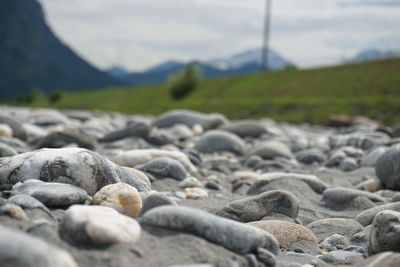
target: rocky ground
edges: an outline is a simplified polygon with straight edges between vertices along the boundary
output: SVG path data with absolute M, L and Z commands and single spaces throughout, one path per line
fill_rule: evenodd
M 202 114 L 189 111 L 173 111 L 154 117 L 80 111 L 35 110 L 0 106 L 0 266 L 36 267 L 151 266 L 305 266 L 400 266 L 400 217 L 400 129 L 381 126 L 367 119 L 359 119 L 347 127 L 331 128 L 316 126 L 280 124 L 268 119 L 257 121 L 229 121 L 220 114 Z

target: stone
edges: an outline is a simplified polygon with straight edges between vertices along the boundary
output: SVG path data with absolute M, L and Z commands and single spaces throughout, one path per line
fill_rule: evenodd
M 0 158 L 0 184 L 13 184 L 30 179 L 37 179 L 46 182 L 52 182 L 70 184 L 84 189 L 89 195 L 93 195 L 105 185 L 120 182 L 127 183 L 135 187 L 140 191 L 146 191 L 150 190 L 150 184 L 126 169 L 122 168 L 96 153 L 82 148 L 63 148 L 61 149 L 42 149 L 17 155 L 12 157 Z
M 316 193 L 321 194 L 326 190 L 328 186 L 324 183 L 317 177 L 313 175 L 306 175 L 304 174 L 290 173 L 272 172 L 270 173 L 265 173 L 259 176 L 257 179 L 249 189 L 247 194 L 253 195 L 258 194 L 264 192 L 266 187 L 271 183 L 275 181 L 280 181 L 287 184 L 291 180 L 295 180 L 300 181 L 306 184 L 316 192 Z
M 138 150 L 132 150 L 126 151 L 119 153 L 110 159 L 115 163 L 124 166 L 131 167 L 144 164 L 150 161 L 155 158 L 166 157 L 179 161 L 185 168 L 188 172 L 192 173 L 196 173 L 197 169 L 191 162 L 187 156 L 183 153 L 179 151 L 172 151 L 153 149 L 142 149 Z
M 163 128 L 168 128 L 173 126 L 177 124 L 183 124 L 191 128 L 192 128 L 196 125 L 201 125 L 205 130 L 214 129 L 219 127 L 225 124 L 227 120 L 223 115 L 219 114 L 206 114 L 198 112 L 187 110 L 173 110 L 175 111 L 170 111 L 163 114 L 152 123 L 152 127 Z
M 343 159 L 339 165 L 339 169 L 340 169 L 345 172 L 349 172 L 354 170 L 358 168 L 358 164 L 356 160 L 352 158 L 348 157 L 347 157 Z
M 350 188 L 338 187 L 336 188 L 330 188 L 324 191 L 323 194 L 322 201 L 324 201 L 327 207 L 335 210 L 339 210 L 349 208 L 353 206 L 358 208 L 361 206 L 362 209 L 374 207 L 375 203 L 383 203 L 385 202 L 383 198 L 375 194 L 365 191 Z
M 209 195 L 208 194 L 207 190 L 203 189 L 204 188 L 195 187 L 191 187 L 189 188 L 185 188 L 185 197 L 186 199 L 190 199 L 195 200 L 201 198 L 208 198 Z
M 357 252 L 339 250 L 336 250 L 328 252 L 323 253 L 321 257 L 319 257 L 319 259 L 327 263 L 335 266 L 342 265 L 351 265 L 356 263 L 359 262 L 364 259 L 363 255 Z
M 240 155 L 244 154 L 245 148 L 244 142 L 236 135 L 231 133 L 218 130 L 214 130 L 208 132 L 202 136 L 200 138 L 196 143 L 195 148 L 199 151 L 203 153 L 226 152 L 231 152 Z
M 194 208 L 170 206 L 162 206 L 150 210 L 143 215 L 141 223 L 154 226 L 166 228 L 199 236 L 211 242 L 215 243 L 240 254 L 244 254 L 254 252 L 260 247 L 265 248 L 275 254 L 277 254 L 279 245 L 275 237 L 267 232 L 252 226 L 237 222 L 200 210 Z
M 149 196 L 145 198 L 143 202 L 143 206 L 141 212 L 141 214 L 143 214 L 152 209 L 156 207 L 162 206 L 165 205 L 175 205 L 176 207 L 177 203 L 174 200 L 163 194 L 156 192 L 149 195 Z
M 0 225 L 0 266 L 9 267 L 78 267 L 78 265 L 69 253 L 66 251 L 48 243 L 40 239 L 27 234 L 21 231 L 13 229 Z
M 14 204 L 8 203 L 7 204 L 1 205 L 0 206 L 0 215 L 4 215 L 2 214 L 8 215 L 18 220 L 27 220 L 28 218 L 26 214 L 20 206 Z
M 148 124 L 143 122 L 136 122 L 132 124 L 127 126 L 126 128 L 112 132 L 107 134 L 98 141 L 105 142 L 110 142 L 114 141 L 128 137 L 136 136 L 141 137 L 147 137 L 150 131 L 150 128 Z
M 46 206 L 38 200 L 37 199 L 25 194 L 18 194 L 13 196 L 8 199 L 8 203 L 11 203 L 19 206 L 25 209 L 33 209 L 37 208 L 42 210 L 48 214 L 48 215 L 54 219 L 55 219 L 54 215 L 51 212 Z
M 375 166 L 376 175 L 379 179 L 384 187 L 388 189 L 400 191 L 400 149 L 393 148 L 384 153 L 378 160 Z
M 320 150 L 316 149 L 308 149 L 300 152 L 296 155 L 296 159 L 300 162 L 304 164 L 311 164 L 316 163 L 320 164 L 324 162 L 325 161 L 325 157 L 323 153 Z
M 255 121 L 243 121 L 239 122 L 231 123 L 220 128 L 220 130 L 227 131 L 235 134 L 243 138 L 244 137 L 250 137 L 257 138 L 264 134 L 268 133 L 267 132 L 266 128 L 259 123 Z
M 27 135 L 25 130 L 22 124 L 16 120 L 7 116 L 0 116 L 0 123 L 8 125 L 12 130 L 13 136 L 23 141 L 26 141 L 27 139 Z
M 77 130 L 71 129 L 66 129 L 59 131 L 51 132 L 41 140 L 37 148 L 61 148 L 71 144 L 75 144 L 79 147 L 84 148 L 91 150 L 95 149 L 96 145 L 95 141 L 88 135 L 84 133 Z
M 375 149 L 362 158 L 361 162 L 361 166 L 368 167 L 374 167 L 381 156 L 387 152 L 388 148 L 384 147 L 379 147 Z
M 311 242 L 318 245 L 318 238 L 314 234 L 314 233 L 305 227 L 301 225 L 285 221 L 273 220 L 267 220 L 263 221 L 248 222 L 248 224 L 259 228 L 267 231 L 277 238 L 278 241 L 281 248 L 287 249 L 290 245 L 296 243 L 300 241 L 306 241 Z
M 400 253 L 388 252 L 384 252 L 375 255 L 361 262 L 360 262 L 353 266 L 354 267 L 383 267 L 381 266 L 390 267 L 397 267 L 399 266 L 400 258 Z
M 299 208 L 299 199 L 293 194 L 289 192 L 280 190 L 272 190 L 253 196 L 233 201 L 227 204 L 227 205 L 217 212 L 218 215 L 235 220 L 245 222 L 256 221 L 273 213 L 281 213 L 293 218 L 297 216 Z
M 326 251 L 330 251 L 339 249 L 343 249 L 349 245 L 350 243 L 348 239 L 342 235 L 336 234 L 334 234 L 324 239 L 320 244 L 320 248 Z
M 9 138 L 13 137 L 13 131 L 11 127 L 9 125 L 0 123 L 0 136 L 7 137 L 5 138 Z
M 90 245 L 109 245 L 119 243 L 135 243 L 140 238 L 141 228 L 137 221 L 127 216 L 120 214 L 112 208 L 100 206 L 92 206 L 74 205 L 69 208 L 66 211 L 60 222 L 60 233 L 63 239 L 81 244 Z
M 368 209 L 361 212 L 355 216 L 355 220 L 357 220 L 360 224 L 364 226 L 364 227 L 371 224 L 373 220 L 377 213 L 378 213 L 385 210 L 391 210 L 395 211 L 400 212 L 400 202 L 395 202 L 397 203 L 391 203 L 385 204 Z
M 344 236 L 349 239 L 353 236 L 353 234 L 357 233 L 363 230 L 364 228 L 360 223 L 352 219 L 334 218 L 330 218 L 326 219 L 322 219 L 311 223 L 306 226 L 318 237 L 320 241 L 322 241 L 334 233 Z
M 179 182 L 179 187 L 183 188 L 194 187 L 203 187 L 202 183 L 196 178 L 194 177 L 186 177 L 180 184 Z
M 276 141 L 269 141 L 264 143 L 263 143 L 256 146 L 247 154 L 247 158 L 248 158 L 255 155 L 259 156 L 264 159 L 273 159 L 279 157 L 288 158 L 292 158 L 294 157 L 292 153 L 288 147 L 284 144 L 280 142 Z
M 12 191 L 11 190 L 11 195 L 26 194 L 31 196 L 37 199 L 45 205 L 49 207 L 58 207 L 69 206 L 75 204 L 84 204 L 90 198 L 86 191 L 78 187 L 71 185 L 67 184 L 55 183 L 48 183 L 37 180 L 27 180 L 22 184 L 16 185 Z
M 341 127 L 348 127 L 354 125 L 356 122 L 355 118 L 353 117 L 348 116 L 344 115 L 332 115 L 328 117 L 325 122 L 325 126 L 338 128 Z
M 150 174 L 157 178 L 163 179 L 164 178 L 170 178 L 181 181 L 185 179 L 187 175 L 186 171 L 183 165 L 177 160 L 166 157 L 162 157 L 153 159 L 146 163 L 142 165 L 136 166 L 136 168 L 142 171 Z
M 16 150 L 12 147 L 6 144 L 2 143 L 0 143 L 0 158 L 3 157 L 9 157 L 14 156 L 18 154 L 18 151 Z
M 389 210 L 385 210 L 376 214 L 373 221 L 369 241 L 369 254 L 375 254 L 386 251 L 400 252 L 400 213 L 395 211 Z
M 110 207 L 125 215 L 132 217 L 138 217 L 142 208 L 142 200 L 136 188 L 124 183 L 116 183 L 104 187 L 93 196 L 92 205 L 96 205 Z

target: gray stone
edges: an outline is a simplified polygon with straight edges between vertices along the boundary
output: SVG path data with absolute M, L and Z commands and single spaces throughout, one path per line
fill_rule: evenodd
M 13 133 L 13 135 L 21 140 L 26 141 L 27 139 L 27 134 L 22 124 L 19 122 L 9 117 L 4 116 L 0 116 L 0 123 L 9 125 L 12 129 Z
M 322 201 L 324 201 L 327 207 L 336 210 L 348 209 L 353 208 L 360 209 L 372 208 L 375 204 L 373 203 L 383 203 L 385 202 L 383 198 L 375 194 L 365 191 L 355 189 L 340 187 L 335 188 L 330 188 L 324 191 L 323 194 Z
M 349 265 L 354 264 L 364 259 L 363 255 L 359 253 L 350 251 L 334 250 L 336 251 L 331 251 L 327 254 L 321 255 L 320 259 L 325 262 L 332 265 Z
M 186 170 L 182 164 L 178 161 L 174 159 L 166 157 L 161 157 L 153 159 L 145 164 L 137 166 L 135 167 L 140 170 L 148 173 L 158 178 L 170 178 L 175 179 L 180 181 L 184 180 L 187 176 Z
M 322 163 L 325 161 L 325 157 L 323 153 L 320 150 L 316 149 L 308 149 L 300 152 L 296 155 L 296 159 L 300 162 L 304 164 Z
M 195 148 L 199 151 L 203 153 L 224 152 L 231 152 L 239 155 L 244 154 L 245 147 L 243 141 L 237 136 L 231 133 L 218 130 L 214 130 L 208 132 L 202 136 L 200 138 L 196 143 Z
M 343 159 L 339 165 L 339 167 L 342 171 L 347 172 L 353 171 L 354 170 L 358 168 L 358 164 L 356 160 L 352 158 L 347 157 Z
M 339 249 L 343 249 L 348 246 L 350 242 L 349 241 L 347 238 L 342 235 L 336 234 L 334 234 L 324 239 L 319 245 L 321 249 L 328 251 Z
M 393 148 L 389 150 L 380 157 L 377 162 L 375 168 L 376 173 L 381 182 L 387 189 L 396 190 L 400 190 L 400 149 Z
M 172 199 L 163 194 L 159 193 L 154 193 L 145 198 L 145 199 L 143 202 L 142 211 L 141 209 L 141 214 L 145 214 L 148 211 L 156 207 L 166 205 L 177 205 L 177 203 Z
M 307 227 L 316 234 L 320 241 L 322 241 L 328 237 L 335 233 L 342 235 L 349 239 L 356 233 L 362 231 L 364 228 L 360 223 L 352 219 L 332 218 L 323 219 L 310 223 Z
M 61 149 L 42 149 L 17 155 L 13 157 L 4 158 L 0 158 L 0 184 L 13 184 L 30 179 L 37 179 L 46 182 L 54 182 L 71 184 L 86 190 L 88 194 L 93 195 L 104 186 L 112 183 L 123 182 L 131 185 L 139 191 L 146 191 L 150 190 L 150 183 L 144 180 L 130 171 L 115 164 L 96 153 L 91 151 L 79 148 L 65 148 Z
M 128 137 L 136 136 L 140 137 L 144 137 L 148 136 L 150 129 L 149 125 L 147 123 L 141 122 L 137 122 L 130 125 L 123 129 L 112 132 L 107 134 L 102 138 L 99 140 L 102 142 L 110 142 Z
M 400 212 L 400 202 L 396 202 L 398 203 L 392 203 L 386 204 L 371 208 L 367 210 L 363 211 L 356 216 L 355 218 L 361 225 L 366 226 L 371 224 L 376 214 L 384 210 L 391 210 L 395 211 Z
M 363 157 L 361 161 L 361 165 L 365 167 L 371 166 L 375 166 L 378 160 L 383 154 L 387 152 L 388 148 L 386 147 L 379 147 L 373 150 L 365 156 Z
M 293 155 L 289 148 L 284 144 L 280 142 L 276 141 L 269 141 L 264 143 L 263 143 L 256 146 L 247 154 L 247 157 L 257 155 L 263 158 L 264 159 L 273 159 L 277 157 L 292 158 L 293 158 Z
M 191 128 L 197 124 L 202 126 L 205 130 L 218 128 L 220 126 L 225 124 L 227 120 L 223 115 L 219 114 L 206 114 L 198 112 L 187 110 L 172 110 L 174 111 L 167 112 L 163 114 L 152 123 L 152 126 L 160 128 L 168 128 L 173 126 L 177 124 L 183 124 Z
M 68 252 L 50 244 L 38 238 L 29 235 L 21 231 L 13 229 L 0 225 L 0 266 L 5 267 L 78 267 L 78 265 Z
M 9 157 L 14 156 L 18 154 L 18 151 L 16 150 L 12 147 L 4 143 L 0 143 L 0 157 Z
M 369 241 L 369 254 L 375 254 L 380 252 L 389 251 L 400 252 L 400 213 L 395 211 L 386 210 L 378 213 L 375 217 L 373 221 Z
M 248 194 L 253 195 L 258 194 L 264 192 L 270 183 L 277 181 L 279 181 L 284 184 L 290 183 L 289 180 L 296 180 L 304 183 L 314 190 L 316 193 L 320 194 L 327 189 L 327 185 L 318 179 L 316 176 L 293 173 L 286 173 L 275 172 L 271 173 L 267 173 L 260 176 L 253 184 L 248 190 Z M 290 189 L 286 191 L 291 191 Z
M 41 140 L 37 148 L 61 148 L 70 144 L 75 144 L 79 147 L 94 150 L 96 146 L 95 141 L 91 137 L 84 133 L 77 130 L 71 129 L 66 129 L 50 133 Z
M 384 252 L 373 256 L 361 262 L 360 262 L 353 266 L 354 267 L 397 267 L 399 266 L 400 258 L 400 253 L 388 252 Z
M 231 202 L 217 212 L 217 215 L 243 222 L 255 221 L 260 219 L 273 213 L 281 213 L 293 218 L 297 216 L 299 208 L 299 199 L 293 194 L 289 192 L 280 190 L 273 190 L 258 195 L 237 200 Z
M 50 210 L 42 203 L 38 200 L 37 199 L 25 194 L 19 194 L 13 196 L 8 199 L 8 202 L 19 206 L 25 209 L 32 209 L 36 208 L 41 209 L 49 215 L 50 217 L 55 218 L 52 214 Z
M 49 207 L 56 207 L 69 206 L 75 204 L 82 204 L 90 198 L 85 190 L 72 185 L 67 184 L 55 183 L 47 183 L 37 180 L 26 180 L 23 184 L 18 186 L 16 189 L 12 190 L 11 195 L 26 194 L 31 196 L 37 199 L 45 205 Z
M 142 218 L 141 223 L 167 228 L 192 234 L 199 236 L 207 240 L 223 246 L 226 248 L 241 254 L 255 252 L 260 247 L 266 248 L 273 253 L 277 254 L 279 246 L 278 241 L 272 235 L 267 232 L 248 225 L 217 216 L 216 215 L 192 208 L 169 206 L 162 206 L 153 209 L 145 213 Z
M 255 137 L 255 138 L 259 137 L 264 134 L 267 133 L 266 128 L 259 123 L 255 121 L 240 121 L 242 122 L 237 122 L 229 124 L 219 129 L 230 132 L 235 134 L 241 137 Z

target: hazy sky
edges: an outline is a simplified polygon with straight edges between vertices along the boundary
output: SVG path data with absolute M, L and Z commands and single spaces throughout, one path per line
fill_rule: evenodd
M 187 61 L 193 59 L 206 60 L 226 56 L 261 46 L 264 6 L 265 0 L 38 0 L 43 4 L 49 24 L 59 37 L 79 54 L 94 65 L 103 69 L 117 64 L 131 70 L 141 70 L 169 59 Z M 400 0 L 273 0 L 271 43 L 271 47 L 290 60 L 303 67 L 334 64 L 352 56 L 361 50 L 372 48 L 400 50 Z

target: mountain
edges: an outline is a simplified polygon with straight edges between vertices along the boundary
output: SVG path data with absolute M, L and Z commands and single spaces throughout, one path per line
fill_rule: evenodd
M 135 73 L 131 73 L 121 78 L 123 81 L 128 83 L 132 86 L 138 86 L 163 83 L 167 81 L 170 76 L 185 69 L 189 64 L 195 64 L 200 68 L 202 78 L 213 78 L 225 76 L 241 75 L 254 73 L 260 71 L 262 51 L 261 49 L 254 49 L 225 58 L 202 62 L 196 61 L 186 63 L 175 61 L 167 61 L 159 65 L 157 65 L 143 72 Z M 276 52 L 270 49 L 269 62 L 269 69 L 275 71 L 283 68 L 288 65 L 292 65 L 294 64 L 285 59 Z
M 213 66 L 222 69 L 238 69 L 244 66 L 254 64 L 261 66 L 262 53 L 262 49 L 252 49 L 254 50 L 249 50 L 232 56 L 224 59 L 216 59 L 207 63 Z M 269 69 L 273 71 L 281 69 L 288 65 L 294 65 L 276 52 L 270 48 L 268 58 L 268 63 Z
M 385 51 L 377 49 L 371 49 L 360 52 L 348 61 L 354 63 L 376 60 L 398 57 L 400 56 L 400 52 L 390 51 Z
M 40 4 L 35 0 L 2 0 L 0 11 L 0 88 L 1 92 L 0 99 L 7 99 L 26 94 L 33 89 L 40 89 L 47 93 L 58 88 L 67 91 L 74 91 L 101 88 L 113 85 L 120 85 L 122 82 L 95 68 L 79 57 L 56 37 L 46 23 L 44 13 Z
M 107 74 L 111 76 L 112 77 L 119 79 L 123 79 L 125 76 L 129 74 L 125 69 L 121 67 L 115 66 L 116 67 L 112 67 L 106 70 Z

